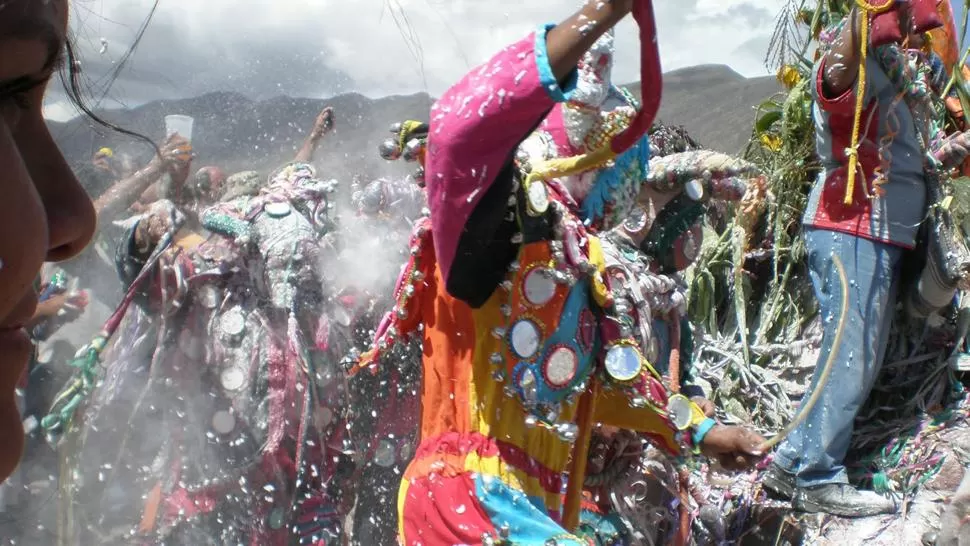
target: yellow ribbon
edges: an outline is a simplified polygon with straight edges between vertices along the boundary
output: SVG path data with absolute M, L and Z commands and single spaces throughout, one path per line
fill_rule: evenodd
M 859 136 L 866 89 L 866 69 L 869 44 L 870 16 L 887 12 L 894 6 L 895 2 L 891 0 L 882 6 L 876 6 L 864 0 L 856 0 L 857 5 L 861 9 L 863 18 L 860 24 L 861 28 L 861 51 L 858 78 L 858 88 L 856 92 L 856 103 L 850 147 L 847 151 L 849 161 L 848 166 L 847 183 L 844 205 L 851 205 L 853 201 L 856 175 L 859 168 L 858 159 Z
M 539 180 L 546 181 L 556 178 L 571 176 L 599 168 L 616 157 L 609 142 L 606 145 L 587 153 L 565 158 L 556 158 L 544 161 L 536 164 L 526 178 L 526 185 Z

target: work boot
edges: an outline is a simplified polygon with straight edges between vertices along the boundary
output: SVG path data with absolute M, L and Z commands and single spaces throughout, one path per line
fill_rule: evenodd
M 800 488 L 793 502 L 795 509 L 807 512 L 818 513 L 826 513 L 848 518 L 873 516 L 883 514 L 891 514 L 897 512 L 897 506 L 895 502 L 871 491 L 861 491 L 848 484 L 833 483 L 807 488 Z
M 776 497 L 785 500 L 792 500 L 794 496 L 796 487 L 796 476 L 786 471 L 776 464 L 772 463 L 763 478 L 763 487 Z

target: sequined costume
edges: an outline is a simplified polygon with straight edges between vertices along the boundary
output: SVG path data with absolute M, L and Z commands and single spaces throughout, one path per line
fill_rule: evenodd
M 140 276 L 147 254 L 135 246 L 132 228 L 119 253 L 119 268 L 137 298 L 103 355 L 100 381 L 77 412 L 62 447 L 67 453 L 64 497 L 71 500 L 63 512 L 62 544 L 117 544 L 270 545 L 339 543 L 341 471 L 348 463 L 342 455 L 344 376 L 338 366 L 350 335 L 331 319 L 335 304 L 328 288 L 326 268 L 332 263 L 327 240 L 333 230 L 328 201 L 335 183 L 317 180 L 310 165 L 292 164 L 281 170 L 259 194 L 221 203 L 203 212 L 202 223 L 212 234 L 179 236 L 146 277 Z
M 602 145 L 635 115 L 634 100 L 609 84 L 613 36 L 602 38 L 563 88 L 552 77 L 545 51 L 547 25 L 509 47 L 466 76 L 443 96 L 432 110 L 425 165 L 430 217 L 416 226 L 411 246 L 412 258 L 398 285 L 395 310 L 378 331 L 376 350 L 361 361 L 366 367 L 403 336 L 418 335 L 423 343 L 422 417 L 418 452 L 404 476 L 399 497 L 400 538 L 403 544 L 587 544 L 586 540 L 568 533 L 560 523 L 561 498 L 572 444 L 577 435 L 577 399 L 585 392 L 594 393 L 595 421 L 642 431 L 672 456 L 686 453 L 709 427 L 698 408 L 687 402 L 677 413 L 661 380 L 640 351 L 632 331 L 619 325 L 623 310 L 615 306 L 602 244 L 594 229 L 620 223 L 632 207 L 646 173 L 649 145 L 645 137 L 603 169 L 551 183 L 527 177 L 530 167 L 548 158 L 575 155 Z
M 678 275 L 698 257 L 702 241 L 701 223 L 704 212 L 712 203 L 737 201 L 745 195 L 748 179 L 758 175 L 754 165 L 725 155 L 708 151 L 679 151 L 653 161 L 638 206 L 623 225 L 612 230 L 603 237 L 607 271 L 632 313 L 630 325 L 642 351 L 671 390 L 692 397 L 705 395 L 702 390 L 691 384 L 690 361 L 694 351 L 690 323 L 686 320 L 687 286 Z M 647 464 L 641 439 L 607 427 L 602 434 L 595 434 L 587 476 L 582 531 L 600 545 L 672 543 L 672 533 L 678 526 L 660 526 L 661 520 L 630 521 L 630 517 L 668 513 L 660 480 L 646 481 L 642 473 L 638 479 L 658 490 L 644 492 L 627 486 L 637 478 L 636 473 Z M 648 500 L 629 497 L 646 493 Z M 666 469 L 670 464 L 648 461 Z M 652 536 L 657 542 L 642 542 L 644 538 Z M 675 485 L 679 474 L 675 470 L 672 475 Z M 669 515 L 676 523 L 677 510 Z M 653 513 L 642 506 L 649 502 Z

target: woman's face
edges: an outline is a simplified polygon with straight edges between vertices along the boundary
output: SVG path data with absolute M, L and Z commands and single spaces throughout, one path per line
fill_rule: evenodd
M 33 316 L 37 301 L 32 282 L 45 261 L 58 261 L 74 256 L 87 244 L 95 229 L 95 217 L 90 199 L 84 192 L 51 137 L 42 114 L 42 104 L 46 87 L 63 51 L 67 22 L 67 0 L 7 0 L 0 4 L 0 187 L 3 191 L 0 204 L 0 380 L 0 480 L 9 475 L 19 460 L 23 442 L 23 430 L 13 391 L 31 355 L 31 341 L 22 326 Z

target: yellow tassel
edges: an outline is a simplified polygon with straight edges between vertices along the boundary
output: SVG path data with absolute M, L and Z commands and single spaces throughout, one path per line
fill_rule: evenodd
M 891 1 L 882 6 L 875 6 L 864 0 L 857 0 L 857 4 L 862 11 L 861 32 L 861 54 L 858 78 L 858 87 L 856 93 L 856 105 L 850 146 L 847 151 L 849 160 L 848 167 L 846 193 L 844 199 L 844 204 L 849 205 L 853 204 L 854 191 L 857 172 L 859 170 L 858 159 L 859 136 L 866 89 L 866 70 L 869 41 L 870 19 L 871 15 L 887 12 L 892 8 L 895 2 Z

